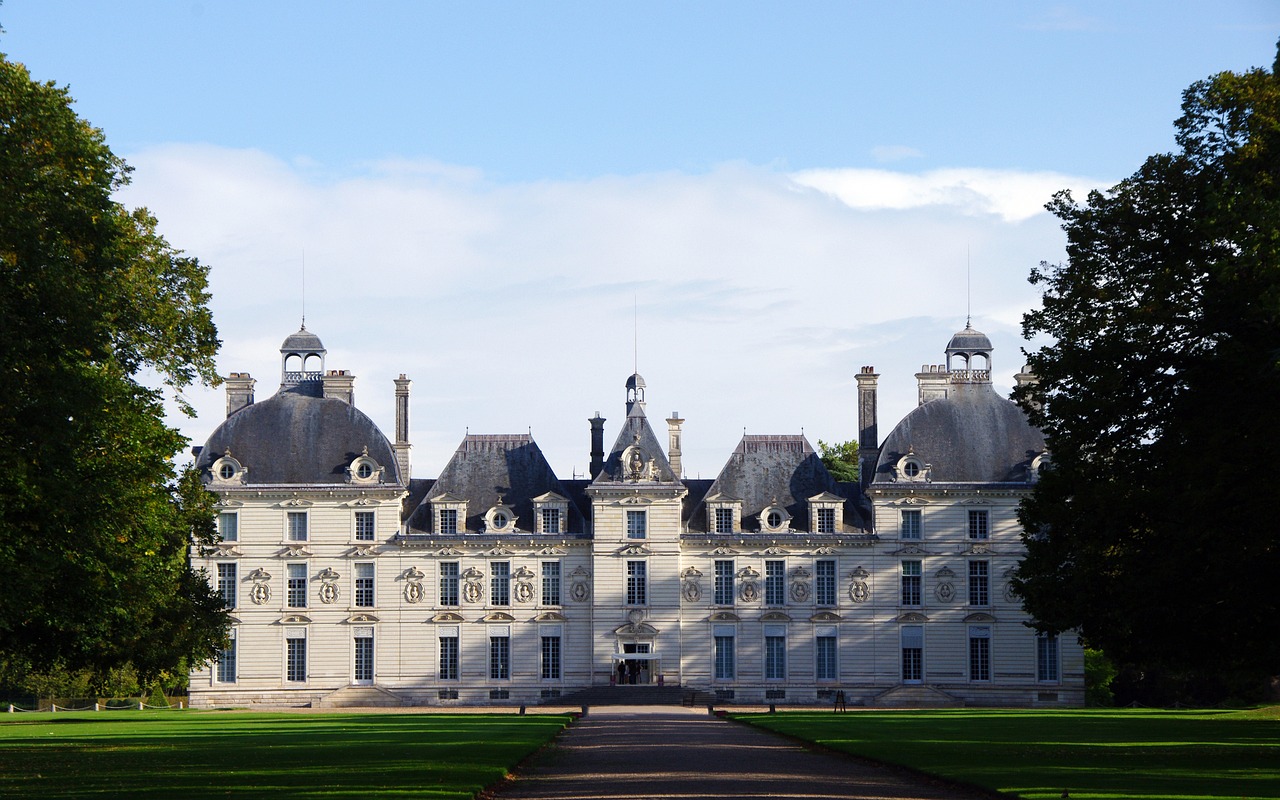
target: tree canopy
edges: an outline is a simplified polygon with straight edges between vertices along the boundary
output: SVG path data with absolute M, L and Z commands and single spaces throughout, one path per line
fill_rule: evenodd
M 819 439 L 818 444 L 821 459 L 828 470 L 837 481 L 846 482 L 859 482 L 858 442 L 854 440 L 829 444 Z
M 1280 639 L 1274 635 L 1280 600 L 1271 583 L 1280 572 L 1280 531 L 1265 506 L 1280 485 L 1280 471 L 1269 459 L 1280 446 L 1280 222 L 1280 78 L 1275 67 L 1212 76 L 1187 88 L 1176 127 L 1176 152 L 1149 157 L 1137 172 L 1106 192 L 1091 192 L 1083 206 L 1063 191 L 1048 206 L 1067 232 L 1067 262 L 1033 270 L 1031 283 L 1044 287 L 1042 308 L 1024 315 L 1025 336 L 1047 335 L 1053 342 L 1027 354 L 1040 383 L 1014 392 L 1035 423 L 1044 428 L 1051 461 L 1021 511 L 1028 551 L 1014 584 L 1030 612 L 1047 631 L 1078 630 L 1085 641 L 1123 662 L 1173 672 L 1262 676 L 1280 673 Z
M 165 423 L 161 392 L 139 382 L 144 369 L 174 388 L 217 381 L 213 357 L 219 344 L 208 306 L 207 267 L 173 249 L 156 231 L 156 220 L 144 209 L 127 210 L 111 196 L 128 181 L 129 167 L 106 146 L 103 134 L 73 112 L 67 90 L 33 80 L 24 66 L 0 56 L 0 388 L 0 596 L 0 665 L 10 673 L 51 668 L 107 670 L 132 663 L 143 676 L 173 668 L 183 656 L 202 660 L 214 652 L 225 633 L 225 613 L 205 578 L 191 569 L 188 556 L 193 537 L 207 544 L 213 537 L 212 497 L 191 470 L 178 470 L 173 459 L 187 441 Z

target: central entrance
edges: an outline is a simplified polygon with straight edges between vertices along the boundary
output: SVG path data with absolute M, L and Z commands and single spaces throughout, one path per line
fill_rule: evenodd
M 647 685 L 658 682 L 657 676 L 660 675 L 660 661 L 648 642 L 623 642 L 622 651 L 613 653 L 613 684 L 618 685 Z

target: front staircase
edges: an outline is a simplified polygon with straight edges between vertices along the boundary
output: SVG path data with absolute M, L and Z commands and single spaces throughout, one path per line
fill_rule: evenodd
M 963 701 L 939 689 L 925 685 L 899 685 L 871 697 L 868 705 L 875 707 L 902 708 L 933 708 L 960 707 L 964 705 Z
M 315 707 L 320 708 L 395 707 L 405 705 L 404 700 L 397 695 L 385 689 L 375 686 L 359 686 L 351 685 L 336 690 L 326 695 L 315 703 Z
M 681 705 L 692 692 L 677 686 L 637 685 L 603 686 L 591 687 L 561 696 L 554 701 L 557 704 L 598 706 L 621 705 L 642 705 L 646 706 L 669 705 Z

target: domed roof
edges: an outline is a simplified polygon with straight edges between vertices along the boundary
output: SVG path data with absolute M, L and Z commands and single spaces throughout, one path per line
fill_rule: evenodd
M 985 334 L 974 329 L 967 323 L 965 329 L 953 335 L 946 348 L 947 352 L 956 351 L 960 352 L 991 351 L 993 347 L 991 341 Z
M 310 353 L 320 353 L 325 352 L 325 348 L 317 335 L 307 330 L 304 323 L 299 331 L 287 337 L 281 347 L 281 352 Z
M 341 400 L 282 391 L 264 401 L 247 406 L 228 417 L 209 437 L 196 463 L 203 474 L 227 451 L 247 469 L 246 483 L 251 485 L 276 484 L 345 484 L 347 467 L 367 448 L 369 457 L 385 468 L 385 483 L 400 483 L 397 461 L 390 443 L 370 418 L 352 405 Z
M 625 388 L 629 389 L 644 388 L 646 387 L 645 381 L 638 373 L 634 373 L 627 380 Z
M 1043 433 L 1028 422 L 1024 412 L 1015 404 L 997 394 L 989 384 L 956 384 L 947 398 L 928 402 L 916 408 L 897 425 L 882 446 L 874 477 L 874 482 L 892 482 L 895 467 L 902 457 L 911 452 L 930 467 L 928 478 L 934 482 L 988 483 L 993 482 L 1026 482 L 1032 460 L 1045 449 Z

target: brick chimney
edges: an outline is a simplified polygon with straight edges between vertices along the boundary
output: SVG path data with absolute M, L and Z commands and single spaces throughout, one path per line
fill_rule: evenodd
M 411 477 L 411 465 L 410 452 L 412 446 L 409 441 L 409 400 L 412 381 L 402 373 L 395 381 L 395 441 L 393 445 L 402 481 L 406 486 Z
M 862 366 L 856 378 L 858 388 L 859 448 L 859 472 L 861 485 L 865 487 L 872 482 L 879 453 L 877 398 L 878 375 L 872 366 Z
M 668 460 L 677 480 L 683 479 L 682 464 L 681 437 L 681 429 L 684 419 L 679 418 L 678 412 L 673 411 L 671 417 L 667 419 L 669 434 Z
M 225 380 L 226 392 L 226 411 L 228 418 L 234 413 L 254 403 L 254 387 L 257 381 L 247 373 L 232 372 Z
M 323 397 L 338 399 L 354 406 L 354 388 L 355 376 L 346 370 L 328 370 L 323 376 Z
M 603 471 L 604 463 L 603 438 L 604 434 L 603 427 L 606 420 L 597 411 L 594 417 L 589 420 L 591 428 L 591 444 L 589 473 L 593 480 Z

